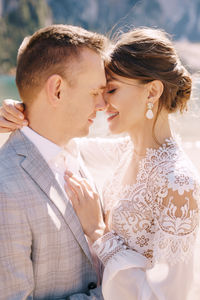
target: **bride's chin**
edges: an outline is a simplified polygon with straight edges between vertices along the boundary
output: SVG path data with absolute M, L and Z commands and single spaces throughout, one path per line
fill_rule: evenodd
M 119 127 L 121 127 L 120 124 L 119 120 L 117 120 L 117 118 L 109 121 L 108 122 L 108 129 L 111 134 L 119 134 L 123 133 L 123 130 Z
M 121 131 L 119 127 L 115 126 L 109 126 L 108 128 L 111 134 L 120 134 L 123 132 L 122 129 Z

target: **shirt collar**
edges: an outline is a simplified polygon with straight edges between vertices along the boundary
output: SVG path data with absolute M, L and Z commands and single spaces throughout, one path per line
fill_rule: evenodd
M 23 127 L 21 130 L 21 131 L 37 148 L 43 157 L 46 161 L 48 163 L 56 157 L 63 149 L 54 143 L 40 135 L 29 127 Z

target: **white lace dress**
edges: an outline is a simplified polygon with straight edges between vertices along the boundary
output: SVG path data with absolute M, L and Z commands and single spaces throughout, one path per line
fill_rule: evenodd
M 103 277 L 102 288 L 105 300 L 126 300 L 130 299 L 145 300 L 189 300 L 200 299 L 200 294 L 194 292 L 195 274 L 194 252 L 199 223 L 200 181 L 197 172 L 182 150 L 173 139 L 169 139 L 158 149 L 147 149 L 146 156 L 141 160 L 135 184 L 122 186 L 122 181 L 124 173 L 130 161 L 133 148 L 131 141 L 127 138 L 120 140 L 105 141 L 97 139 L 86 143 L 82 143 L 81 150 L 86 160 L 100 171 L 104 169 L 104 161 L 107 169 L 110 161 L 110 168 L 115 169 L 113 176 L 106 184 L 103 192 L 105 212 L 109 214 L 109 226 L 110 232 L 105 235 L 94 243 L 93 248 L 105 266 Z

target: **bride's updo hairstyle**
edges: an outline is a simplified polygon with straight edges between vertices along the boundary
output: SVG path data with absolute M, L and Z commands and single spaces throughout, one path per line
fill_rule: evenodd
M 106 69 L 108 73 L 112 72 L 120 76 L 139 80 L 143 83 L 147 83 L 154 80 L 159 80 L 163 83 L 164 89 L 159 101 L 158 110 L 156 118 L 157 119 L 159 113 L 164 108 L 170 113 L 178 111 L 182 112 L 187 109 L 187 102 L 190 98 L 192 81 L 190 76 L 186 69 L 183 67 L 170 39 L 166 33 L 160 30 L 149 28 L 137 28 L 121 35 L 118 40 L 114 45 L 112 50 L 106 63 Z

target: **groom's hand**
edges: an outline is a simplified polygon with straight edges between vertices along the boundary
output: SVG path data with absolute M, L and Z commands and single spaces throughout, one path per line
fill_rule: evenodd
M 23 115 L 24 109 L 24 107 L 22 103 L 9 99 L 3 100 L 2 107 L 0 107 L 0 133 L 10 132 L 28 125 L 28 121 L 24 119 L 24 113 Z

